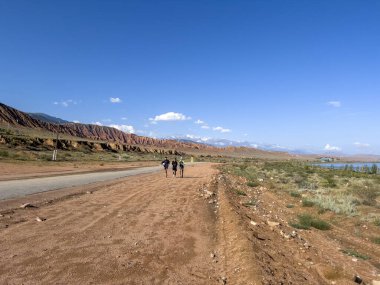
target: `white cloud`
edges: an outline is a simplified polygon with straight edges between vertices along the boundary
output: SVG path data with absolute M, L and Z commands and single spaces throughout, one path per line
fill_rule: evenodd
M 341 105 L 342 105 L 340 101 L 331 101 L 327 102 L 327 105 L 337 108 L 341 107 Z
M 103 125 L 102 123 L 97 121 L 98 122 L 93 122 L 92 124 L 100 126 L 104 126 Z
M 126 133 L 135 133 L 135 130 L 133 126 L 127 125 L 120 125 L 112 124 L 108 126 L 116 129 L 117 129 Z
M 210 129 L 210 127 L 206 125 L 201 126 L 202 129 Z
M 196 141 L 194 142 L 202 143 L 206 142 L 210 140 L 210 138 L 206 137 L 202 137 L 190 134 L 188 134 L 187 133 L 186 138 Z
M 72 121 L 75 123 L 80 123 L 80 121 L 76 120 Z
M 128 120 L 128 118 L 126 117 L 122 117 L 121 120 Z
M 220 127 L 214 127 L 213 129 L 214 131 L 218 131 L 222 133 L 227 133 L 232 131 L 229 129 L 224 128 L 219 126 Z
M 326 144 L 324 148 L 324 150 L 329 151 L 341 151 L 341 148 L 336 146 L 333 146 L 329 144 Z
M 371 145 L 367 143 L 355 142 L 354 145 L 359 148 L 369 148 L 370 146 Z
M 67 99 L 69 100 L 56 101 L 52 103 L 55 105 L 60 105 L 64 107 L 69 107 L 71 105 L 76 105 L 77 103 L 77 102 L 71 99 Z
M 191 118 L 192 117 L 188 117 L 181 113 L 171 112 L 170 112 L 156 116 L 153 118 L 148 119 L 153 123 L 160 121 L 179 121 L 190 120 Z
M 198 119 L 198 120 L 193 123 L 197 124 L 201 124 L 199 125 L 205 124 L 205 122 L 201 120 Z
M 116 97 L 117 98 L 110 97 L 110 102 L 113 103 L 121 103 L 122 101 L 120 98 Z

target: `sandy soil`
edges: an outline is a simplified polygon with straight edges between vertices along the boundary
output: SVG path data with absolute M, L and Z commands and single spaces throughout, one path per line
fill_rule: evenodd
M 378 262 L 380 254 L 378 246 L 351 235 L 348 230 L 335 226 L 330 231 L 324 232 L 316 230 L 298 231 L 292 236 L 293 229 L 287 223 L 295 214 L 296 209 L 285 208 L 291 198 L 276 194 L 264 187 L 248 188 L 244 180 L 219 173 L 213 164 L 201 164 L 186 168 L 186 178 L 165 178 L 163 173 L 141 175 L 106 183 L 56 192 L 39 194 L 16 200 L 0 202 L 0 284 L 234 284 L 354 284 L 354 276 L 359 275 L 369 284 L 380 277 Z M 354 260 L 341 252 L 348 244 L 357 246 L 359 251 L 371 252 L 371 260 Z M 38 207 L 21 209 L 19 205 L 28 201 Z M 248 196 L 237 195 L 234 189 L 243 189 Z M 255 206 L 244 205 L 252 197 L 256 201 Z M 44 221 L 38 222 L 36 216 Z

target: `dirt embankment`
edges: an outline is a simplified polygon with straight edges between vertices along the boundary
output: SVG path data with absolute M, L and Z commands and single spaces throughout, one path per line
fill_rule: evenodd
M 361 275 L 367 281 L 376 279 L 379 273 L 373 263 L 366 261 L 354 261 L 339 251 L 341 246 L 333 237 L 339 234 L 340 228 L 327 233 L 316 230 L 294 231 L 286 223 L 294 213 L 285 207 L 287 201 L 263 187 L 247 188 L 245 180 L 221 174 L 210 163 L 185 168 L 186 179 L 166 178 L 162 173 L 134 176 L 118 182 L 86 187 L 86 193 L 81 188 L 81 193 L 47 203 L 38 203 L 36 208 L 6 210 L 0 208 L 0 284 L 234 284 L 354 284 L 353 275 Z M 244 190 L 247 195 L 238 195 L 236 189 Z M 374 255 L 378 256 L 378 249 L 373 248 Z M 28 202 L 34 203 L 33 195 Z M 19 204 L 27 201 L 21 198 Z

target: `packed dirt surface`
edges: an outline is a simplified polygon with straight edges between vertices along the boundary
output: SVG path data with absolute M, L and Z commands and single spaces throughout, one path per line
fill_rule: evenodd
M 367 283 L 378 278 L 379 271 L 374 261 L 355 260 L 339 251 L 341 244 L 334 237 L 345 236 L 338 227 L 327 233 L 316 230 L 296 231 L 287 224 L 293 212 L 285 207 L 287 202 L 264 187 L 248 188 L 245 180 L 219 173 L 215 164 L 200 164 L 185 168 L 185 178 L 165 178 L 164 173 L 138 175 L 117 181 L 89 186 L 84 188 L 63 190 L 57 199 L 56 192 L 36 195 L 8 202 L 0 202 L 0 284 L 234 284 L 359 284 L 354 282 L 355 275 L 360 275 Z M 375 256 L 379 256 L 379 249 L 374 245 L 371 250 Z M 236 189 L 244 190 L 247 195 L 238 195 Z M 256 203 L 248 203 L 251 198 L 255 199 Z M 26 203 L 31 203 L 23 208 L 18 207 Z
M 39 162 L 23 161 L 15 162 L 9 161 L 11 162 L 2 161 L 0 164 L 0 181 L 8 180 L 50 176 L 89 172 L 113 170 L 122 170 L 147 166 L 155 166 L 161 164 L 156 161 L 117 162 L 57 162 L 51 161 Z

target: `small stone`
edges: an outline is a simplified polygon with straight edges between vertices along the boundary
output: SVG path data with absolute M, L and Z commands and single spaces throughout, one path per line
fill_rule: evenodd
M 354 277 L 354 282 L 358 284 L 362 284 L 363 281 L 361 277 L 357 275 Z
M 222 277 L 221 279 L 223 283 L 223 284 L 227 284 L 227 277 Z
M 271 221 L 267 221 L 267 224 L 271 227 L 275 227 L 280 225 L 280 223 Z
M 87 191 L 86 194 L 92 194 L 94 192 L 90 191 Z
M 357 258 L 353 258 L 352 261 L 354 262 L 358 262 L 358 259 Z
M 251 225 L 256 226 L 258 224 L 256 222 L 252 221 L 250 223 Z
M 45 218 L 37 217 L 36 218 L 37 223 L 38 222 L 42 222 L 46 220 Z
M 29 203 L 26 203 L 22 205 L 19 207 L 24 209 L 27 208 L 32 208 L 36 207 L 34 206 L 33 205 Z

